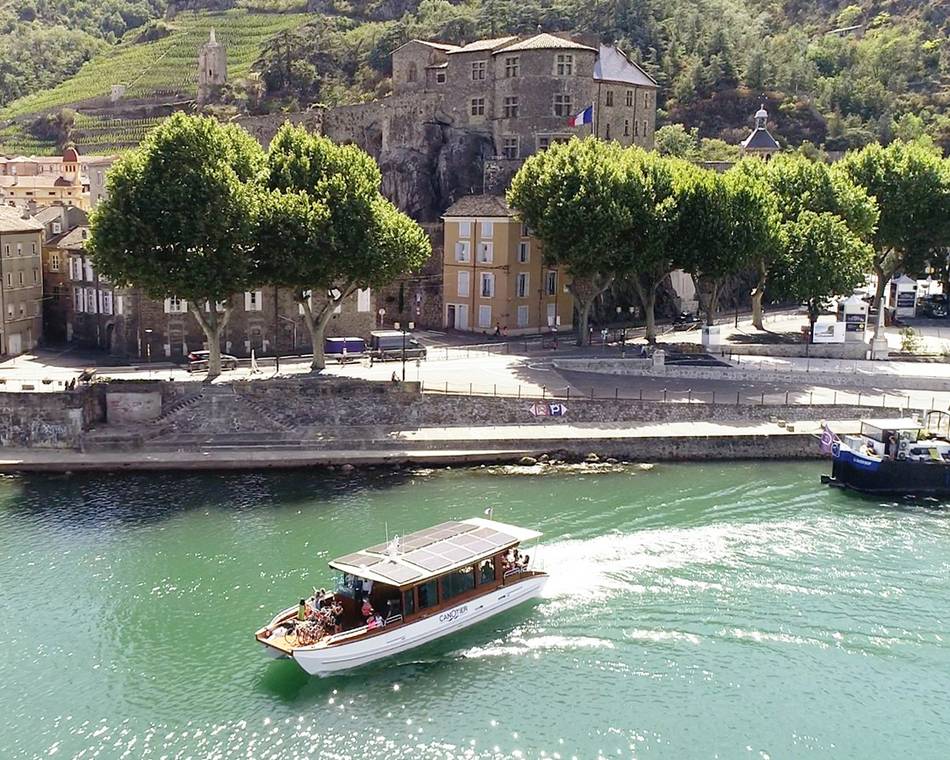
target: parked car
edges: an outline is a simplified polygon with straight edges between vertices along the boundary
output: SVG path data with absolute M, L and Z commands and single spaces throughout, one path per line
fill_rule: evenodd
M 682 311 L 673 321 L 673 329 L 679 331 L 689 329 L 699 324 L 700 322 L 699 318 L 692 312 Z
M 373 359 L 381 361 L 392 360 L 426 358 L 426 348 L 408 333 L 396 330 L 382 330 L 371 332 L 370 341 L 370 354 Z
M 948 309 L 947 296 L 938 294 L 920 299 L 918 309 L 921 316 L 935 318 L 946 318 L 948 315 Z
M 192 351 L 187 356 L 188 365 L 186 369 L 190 372 L 208 370 L 210 352 L 205 349 L 200 351 Z M 231 355 L 221 354 L 221 364 L 222 370 L 233 370 L 237 368 L 238 364 L 238 359 Z

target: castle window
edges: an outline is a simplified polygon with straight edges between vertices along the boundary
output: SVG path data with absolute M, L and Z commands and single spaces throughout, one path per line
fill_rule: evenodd
M 519 156 L 519 138 L 516 136 L 503 137 L 503 156 L 507 159 L 517 159 Z
M 626 90 L 626 106 L 631 108 L 634 104 L 634 90 Z
M 574 57 L 572 54 L 557 54 L 555 58 L 555 74 L 558 76 L 569 76 L 573 75 Z
M 413 61 L 409 63 L 407 74 L 407 81 L 411 83 L 416 82 L 417 76 L 417 68 L 416 63 Z
M 504 118 L 518 118 L 519 114 L 519 108 L 518 97 L 514 96 L 504 97 L 503 112 Z
M 642 134 L 645 138 L 648 134 L 648 123 L 645 119 L 643 122 L 642 129 Z
M 624 133 L 623 133 L 625 137 L 629 137 L 630 135 L 630 123 L 629 119 L 625 119 L 624 122 Z
M 446 73 L 443 71 L 437 71 L 436 74 L 436 84 L 444 84 L 446 81 Z
M 477 81 L 484 80 L 486 77 L 487 61 L 476 61 L 472 63 L 471 77 L 472 75 L 472 81 Z
M 613 98 L 613 92 L 609 89 L 606 94 L 606 101 L 605 105 L 608 107 L 612 107 L 614 105 Z
M 610 126 L 608 123 L 605 127 L 605 137 L 606 141 L 611 139 L 610 134 Z
M 485 98 L 483 97 L 471 98 L 471 116 L 483 116 L 485 112 Z
M 544 150 L 548 148 L 550 144 L 550 140 L 549 136 L 544 135 L 540 135 L 538 138 L 538 150 Z
M 519 72 L 520 56 L 509 56 L 505 58 L 505 78 L 514 78 L 519 76 Z
M 51 252 L 49 260 L 49 268 L 51 272 L 59 272 L 61 259 L 60 258 L 60 254 L 56 252 Z
M 572 99 L 570 94 L 555 94 L 554 97 L 553 111 L 555 116 L 567 117 L 571 115 L 571 111 Z
M 644 91 L 643 104 L 645 108 L 649 106 L 649 93 Z
M 634 125 L 634 137 L 639 136 L 639 122 L 635 120 Z

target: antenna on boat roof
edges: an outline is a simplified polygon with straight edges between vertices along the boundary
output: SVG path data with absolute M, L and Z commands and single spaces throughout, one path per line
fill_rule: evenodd
M 385 540 L 387 544 L 389 543 L 388 528 L 388 522 L 384 520 Z

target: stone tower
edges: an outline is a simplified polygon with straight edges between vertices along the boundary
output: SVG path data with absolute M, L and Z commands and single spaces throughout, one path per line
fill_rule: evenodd
M 198 102 L 200 106 L 214 98 L 219 88 L 227 82 L 227 61 L 226 48 L 216 40 L 215 32 L 213 27 L 210 32 L 209 40 L 199 48 L 198 57 Z

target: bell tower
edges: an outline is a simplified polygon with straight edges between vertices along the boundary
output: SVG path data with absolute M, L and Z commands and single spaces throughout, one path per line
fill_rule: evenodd
M 219 88 L 227 83 L 227 58 L 225 46 L 217 41 L 213 27 L 210 32 L 209 40 L 198 49 L 198 104 L 203 105 L 214 98 Z

